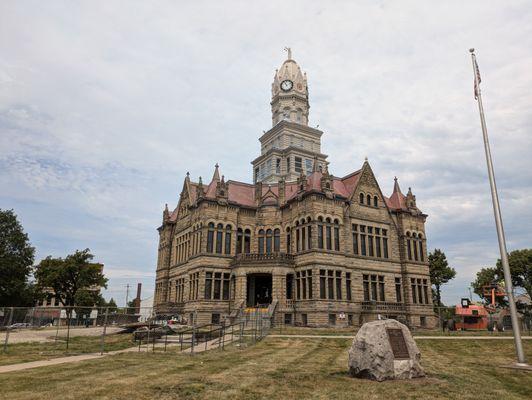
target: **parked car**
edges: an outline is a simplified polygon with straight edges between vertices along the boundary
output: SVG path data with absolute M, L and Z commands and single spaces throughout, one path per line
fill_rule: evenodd
M 11 325 L 8 327 L 11 329 L 32 328 L 32 324 L 30 323 L 15 323 Z
M 170 327 L 164 326 L 160 326 L 148 328 L 147 326 L 135 330 L 133 337 L 135 341 L 140 340 L 152 340 L 159 339 L 165 335 L 170 335 L 175 333 Z

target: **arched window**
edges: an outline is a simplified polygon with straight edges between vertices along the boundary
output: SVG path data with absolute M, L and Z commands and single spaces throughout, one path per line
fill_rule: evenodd
M 214 225 L 212 222 L 208 224 L 207 244 L 207 252 L 212 253 L 213 251 L 214 231 Z
M 359 198 L 359 202 L 360 204 L 364 204 L 364 194 L 362 193 L 360 193 Z
M 299 252 L 301 247 L 300 246 L 300 234 L 299 221 L 296 221 L 295 225 L 296 241 L 296 252 Z
M 413 233 L 413 247 L 414 257 L 415 261 L 418 261 L 418 247 L 417 234 L 415 233 Z
M 407 255 L 409 260 L 412 260 L 411 240 L 410 239 L 410 232 L 408 232 L 406 233 L 407 239 L 406 238 L 407 246 Z
M 331 222 L 330 218 L 326 218 L 326 246 L 327 250 L 332 250 L 332 237 Z
M 374 207 L 378 207 L 378 198 L 379 197 L 375 196 L 374 195 L 373 202 Z
M 334 221 L 334 249 L 335 251 L 339 251 L 340 249 L 340 243 L 339 226 L 339 222 L 336 218 Z
M 270 254 L 272 251 L 272 230 L 270 229 L 269 228 L 266 232 L 266 254 Z
M 274 252 L 279 252 L 280 250 L 280 229 L 275 229 L 274 232 Z
M 306 250 L 306 244 L 307 246 L 306 237 L 306 227 L 305 222 L 306 221 L 302 220 L 302 225 L 300 229 L 301 231 L 302 246 L 301 247 L 303 251 Z
M 226 226 L 225 241 L 225 254 L 231 254 L 231 226 L 229 225 Z
M 264 254 L 264 246 L 265 234 L 264 230 L 261 229 L 258 234 L 258 250 L 259 254 Z
M 236 250 L 236 254 L 240 254 L 242 252 L 243 248 L 243 232 L 241 228 L 238 228 L 237 231 L 237 241 Z
M 247 254 L 251 253 L 251 231 L 248 229 L 247 228 L 244 232 L 244 253 Z
M 286 252 L 289 254 L 291 254 L 291 231 L 290 227 L 287 227 L 286 230 Z
M 423 238 L 422 234 L 420 234 L 418 235 L 419 241 L 419 253 L 420 261 L 424 261 L 424 253 Z
M 371 206 L 371 196 L 369 193 L 366 197 L 366 205 Z
M 324 234 L 323 230 L 324 228 L 323 223 L 323 219 L 320 215 L 320 217 L 318 217 L 318 222 L 317 226 L 318 230 L 318 247 L 319 249 L 323 249 L 324 248 L 324 244 L 323 235 Z
M 312 248 L 312 226 L 310 222 L 310 217 L 308 222 L 307 229 L 307 248 L 310 249 Z
M 223 232 L 224 228 L 222 224 L 218 224 L 217 226 L 216 235 L 216 253 L 220 254 L 222 253 L 223 237 Z

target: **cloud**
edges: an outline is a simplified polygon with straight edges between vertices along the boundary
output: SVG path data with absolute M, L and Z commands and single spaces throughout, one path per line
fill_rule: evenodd
M 325 8 L 322 2 L 271 2 L 251 9 L 248 2 L 138 3 L 132 8 L 117 0 L 96 6 L 91 2 L 58 2 L 44 6 L 29 1 L 0 4 L 0 208 L 15 208 L 40 256 L 60 255 L 89 246 L 99 260 L 110 266 L 111 285 L 119 294 L 123 284 L 151 279 L 156 263 L 157 231 L 164 202 L 175 206 L 186 171 L 209 180 L 216 161 L 228 179 L 251 181 L 250 161 L 261 151 L 257 138 L 270 127 L 270 83 L 283 58 L 282 47 L 292 46 L 294 57 L 308 74 L 311 106 L 310 124 L 324 130 L 321 144 L 331 163 L 331 172 L 339 177 L 359 168 L 367 155 L 384 192 L 390 194 L 396 175 L 404 191 L 411 186 L 423 211 L 427 213 L 428 247 L 444 249 L 459 275 L 444 291 L 444 301 L 454 302 L 468 292 L 467 288 L 477 269 L 494 263 L 498 253 L 477 108 L 472 95 L 472 69 L 467 49 L 477 47 L 488 126 L 509 248 L 530 247 L 532 161 L 528 154 L 532 145 L 532 74 L 532 6 L 523 0 L 509 3 L 461 2 L 339 2 Z

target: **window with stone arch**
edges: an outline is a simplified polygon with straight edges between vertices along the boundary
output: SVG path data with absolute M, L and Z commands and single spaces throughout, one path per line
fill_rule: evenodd
M 227 225 L 225 229 L 225 240 L 224 244 L 225 250 L 225 254 L 229 255 L 230 253 L 231 255 L 231 237 L 232 227 L 229 225 Z
M 326 249 L 328 250 L 332 250 L 332 233 L 331 220 L 330 218 L 326 218 L 325 223 L 326 221 L 326 228 L 325 226 L 326 234 Z
M 408 260 L 412 260 L 412 251 L 411 236 L 410 232 L 407 231 L 406 234 L 407 253 Z
M 272 245 L 273 233 L 271 229 L 267 229 L 266 234 L 266 254 L 271 254 L 272 252 Z
M 243 232 L 242 228 L 238 228 L 237 231 L 236 253 L 237 254 L 239 254 L 243 252 Z
M 213 253 L 214 247 L 214 223 L 212 223 L 212 222 L 208 224 L 207 243 L 207 252 L 212 253 Z
M 371 195 L 369 194 L 367 194 L 366 199 L 366 205 L 371 206 Z
M 264 254 L 264 248 L 265 236 L 265 232 L 262 228 L 258 233 L 258 253 L 260 254 Z
M 360 204 L 364 204 L 364 194 L 362 193 L 360 193 L 359 198 L 359 202 Z
M 305 219 L 301 219 L 300 224 L 300 229 L 299 227 L 300 232 L 301 244 L 301 250 L 303 251 L 307 249 L 306 232 L 306 223 Z
M 412 243 L 413 241 L 413 246 L 414 260 L 417 261 L 418 261 L 418 245 L 417 234 L 415 233 L 413 233 L 412 238 L 413 236 Z
M 251 253 L 251 230 L 249 229 L 245 229 L 244 234 L 244 253 L 247 254 Z
M 274 243 L 273 241 L 274 252 L 278 253 L 279 251 L 280 253 L 280 230 L 281 229 L 278 228 L 274 229 Z
M 378 198 L 379 197 L 375 196 L 373 198 L 373 205 L 374 207 L 378 207 Z
M 319 216 L 317 220 L 318 221 L 317 226 L 318 232 L 317 230 L 318 247 L 319 249 L 323 249 L 324 247 L 324 230 L 323 217 Z
M 216 242 L 215 246 L 217 255 L 218 254 L 222 254 L 223 244 L 223 233 L 224 229 L 223 224 L 219 223 L 217 226 L 216 231 Z
M 286 229 L 286 252 L 289 254 L 291 254 L 291 229 L 292 228 L 288 227 Z
M 334 250 L 336 251 L 340 251 L 340 238 L 339 221 L 340 220 L 336 219 L 334 221 L 334 228 L 333 226 L 334 232 Z
M 295 227 L 296 239 L 295 237 L 296 243 L 296 252 L 299 252 L 301 248 L 300 245 L 300 231 L 299 226 L 300 228 L 299 221 L 296 221 L 295 223 Z
M 310 216 L 308 217 L 307 218 L 307 241 L 307 249 L 309 249 L 309 251 L 312 247 L 312 220 Z
M 424 251 L 423 240 L 423 236 L 420 232 L 420 234 L 418 234 L 419 248 L 419 255 L 420 261 L 424 262 Z

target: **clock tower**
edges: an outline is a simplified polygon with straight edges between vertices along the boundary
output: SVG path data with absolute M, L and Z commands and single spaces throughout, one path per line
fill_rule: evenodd
M 261 155 L 252 161 L 254 174 L 254 182 L 275 183 L 281 180 L 288 181 L 296 181 L 301 174 L 308 175 L 314 170 L 319 171 L 325 169 L 327 155 L 321 153 L 321 141 L 322 131 L 308 126 L 309 109 L 307 77 L 292 57 L 291 48 L 286 48 L 288 56 L 281 66 L 275 73 L 274 80 L 272 84 L 272 99 L 271 103 L 272 117 L 272 128 L 263 134 L 259 139 L 261 143 Z
M 292 58 L 291 49 L 287 47 L 288 58 L 276 72 L 272 86 L 272 99 L 271 103 L 272 115 L 272 127 L 283 120 L 290 121 L 304 125 L 308 125 L 309 106 L 308 95 L 308 90 L 306 73 L 302 73 L 300 67 Z

